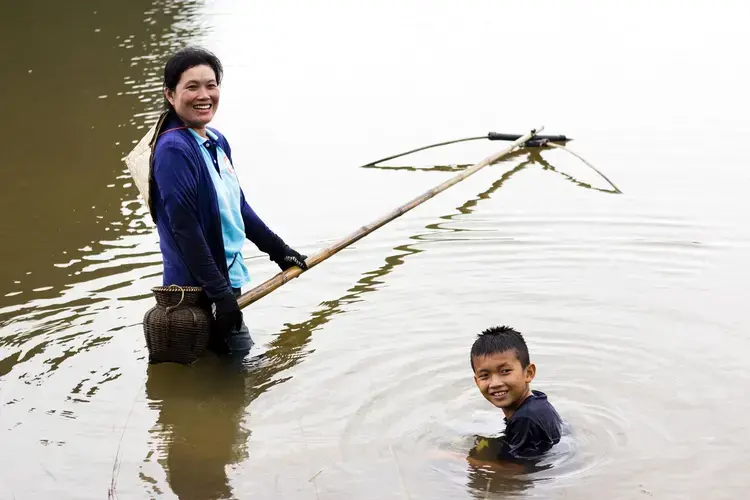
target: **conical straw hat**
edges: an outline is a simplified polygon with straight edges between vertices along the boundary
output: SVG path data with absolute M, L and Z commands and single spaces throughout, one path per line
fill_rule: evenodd
M 152 153 L 158 137 L 158 133 L 167 115 L 166 111 L 160 115 L 156 123 L 152 126 L 137 144 L 123 159 L 136 186 L 147 207 L 152 214 L 150 201 L 150 185 L 152 177 Z

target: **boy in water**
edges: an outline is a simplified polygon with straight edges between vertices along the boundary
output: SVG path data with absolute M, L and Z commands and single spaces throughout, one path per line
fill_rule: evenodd
M 526 461 L 539 458 L 559 442 L 561 436 L 562 420 L 543 392 L 531 390 L 530 385 L 536 374 L 535 365 L 530 362 L 527 346 L 521 334 L 510 327 L 501 326 L 487 329 L 480 334 L 472 346 L 470 358 L 476 384 L 483 396 L 491 403 L 503 411 L 506 425 L 503 439 L 497 440 L 479 439 L 470 456 L 475 459 L 488 460 Z

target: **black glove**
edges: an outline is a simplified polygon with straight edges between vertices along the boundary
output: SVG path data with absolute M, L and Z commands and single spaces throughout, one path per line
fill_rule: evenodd
M 218 338 L 222 339 L 226 339 L 242 327 L 243 316 L 236 299 L 233 294 L 229 293 L 221 297 L 215 301 L 215 307 L 214 330 Z
M 283 271 L 291 267 L 296 266 L 300 267 L 303 271 L 308 269 L 306 262 L 307 256 L 299 253 L 287 245 L 284 245 L 282 253 L 272 257 L 272 260 L 278 264 L 282 271 Z

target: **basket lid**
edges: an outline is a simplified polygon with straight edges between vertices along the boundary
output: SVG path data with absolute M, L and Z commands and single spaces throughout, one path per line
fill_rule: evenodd
M 154 287 L 151 289 L 155 297 L 158 304 L 166 307 L 170 306 L 187 305 L 197 305 L 204 295 L 202 287 L 190 286 L 173 285 Z

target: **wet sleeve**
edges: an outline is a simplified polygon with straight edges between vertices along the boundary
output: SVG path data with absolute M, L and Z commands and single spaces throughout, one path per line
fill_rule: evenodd
M 186 153 L 178 147 L 168 145 L 160 150 L 158 159 L 154 162 L 154 178 L 164 203 L 165 210 L 168 215 L 171 231 L 181 254 L 191 274 L 204 290 L 209 299 L 213 301 L 222 296 L 232 293 L 228 283 L 217 267 L 203 233 L 198 216 L 198 183 L 195 170 L 190 168 L 190 159 Z
M 504 458 L 511 459 L 531 459 L 539 457 L 551 449 L 554 444 L 554 440 L 548 434 L 544 428 L 530 418 L 518 418 L 511 421 L 505 431 L 505 446 L 503 452 Z

